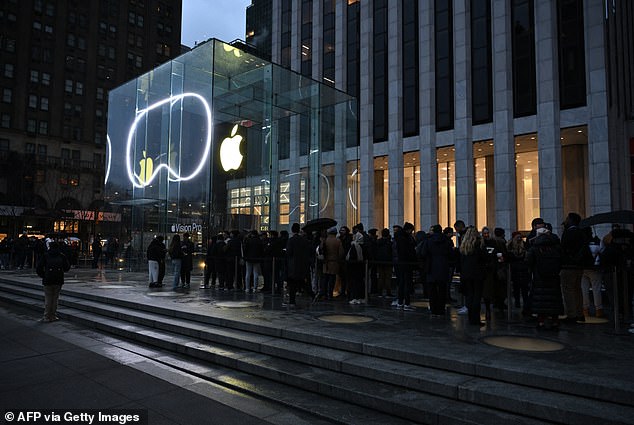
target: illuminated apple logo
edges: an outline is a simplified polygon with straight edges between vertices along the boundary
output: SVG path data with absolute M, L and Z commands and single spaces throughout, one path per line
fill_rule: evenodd
M 194 93 L 183 93 L 166 98 L 137 111 L 136 116 L 129 130 L 127 139 L 125 156 L 126 164 L 126 169 L 129 180 L 135 188 L 143 188 L 149 185 L 157 176 L 161 169 L 166 169 L 168 174 L 168 180 L 172 182 L 188 181 L 192 179 L 204 169 L 211 148 L 212 118 L 211 109 L 205 98 L 198 94 Z M 169 164 L 161 163 L 159 160 L 155 165 L 152 159 L 146 157 L 146 152 L 143 150 L 143 159 L 140 160 L 140 174 L 137 174 L 133 168 L 134 154 L 133 155 L 137 128 L 142 119 L 146 118 L 150 111 L 163 107 L 164 105 L 169 107 L 170 113 L 177 103 L 183 108 L 182 100 L 187 97 L 192 98 L 200 102 L 205 112 L 207 123 L 206 133 L 203 141 L 204 147 L 200 160 L 193 171 L 187 175 L 183 175 L 181 170 L 171 168 Z M 181 142 L 179 139 L 175 142 Z
M 240 151 L 240 145 L 243 137 L 237 134 L 238 125 L 236 124 L 233 128 L 229 137 L 226 138 L 222 141 L 220 149 L 220 159 L 222 167 L 225 171 L 238 170 L 243 160 L 243 156 Z
M 153 159 L 146 157 L 146 151 L 143 151 L 143 159 L 141 159 L 139 163 L 140 167 L 140 172 L 137 177 L 141 185 L 145 185 L 149 182 L 149 178 L 152 176 L 153 168 Z

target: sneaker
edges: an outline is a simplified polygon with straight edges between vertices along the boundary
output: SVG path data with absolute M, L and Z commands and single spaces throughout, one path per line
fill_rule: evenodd
M 391 306 L 395 307 L 398 306 L 398 300 L 396 299 L 394 299 L 391 304 Z
M 468 308 L 465 306 L 464 306 L 459 309 L 458 308 L 457 314 L 460 315 L 467 315 L 468 313 Z
M 350 306 L 351 305 L 355 305 L 358 304 L 358 300 L 357 299 L 353 299 L 349 301 Z
M 398 304 L 398 303 L 394 306 L 398 309 L 403 309 L 404 307 L 404 305 L 402 304 Z
M 403 306 L 403 310 L 406 311 L 415 311 L 416 309 L 416 308 L 408 304 L 407 304 Z

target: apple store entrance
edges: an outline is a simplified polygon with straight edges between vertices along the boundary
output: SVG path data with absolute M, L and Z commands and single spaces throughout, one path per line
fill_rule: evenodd
M 356 99 L 336 89 L 264 60 L 249 52 L 248 46 L 227 44 L 213 38 L 190 51 L 111 91 L 108 106 L 107 168 L 105 180 L 105 209 L 122 214 L 120 238 L 143 250 L 154 236 L 160 234 L 168 238 L 175 233 L 189 232 L 196 243 L 204 243 L 208 236 L 230 229 L 283 230 L 292 222 L 302 222 L 319 217 L 355 217 L 358 190 L 333 190 L 348 185 L 350 164 L 358 164 L 357 111 Z

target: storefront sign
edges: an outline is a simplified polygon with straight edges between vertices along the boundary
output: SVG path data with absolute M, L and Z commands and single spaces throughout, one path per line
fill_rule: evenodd
M 175 224 L 171 226 L 171 232 L 174 233 L 178 233 L 187 232 L 191 233 L 198 232 L 202 232 L 202 228 L 203 228 L 202 224 L 194 223 L 190 223 L 192 224 Z

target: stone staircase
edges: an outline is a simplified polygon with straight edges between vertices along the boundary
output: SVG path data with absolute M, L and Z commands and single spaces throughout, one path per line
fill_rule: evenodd
M 73 290 L 66 285 L 60 301 L 59 313 L 64 319 L 178 356 L 178 364 L 169 356 L 165 357 L 165 365 L 181 368 L 212 382 L 265 399 L 291 406 L 326 421 L 348 424 L 533 424 L 544 423 L 567 424 L 634 424 L 634 384 L 626 380 L 604 379 L 573 373 L 565 365 L 553 371 L 552 364 L 533 358 L 529 364 L 502 357 L 487 357 L 487 352 L 500 353 L 488 347 L 472 346 L 470 355 L 482 351 L 481 356 L 465 355 L 441 346 L 429 350 L 411 349 L 410 341 L 383 344 L 365 340 L 363 335 L 342 335 L 308 329 L 284 328 L 262 321 L 235 320 L 157 305 Z M 43 295 L 40 284 L 0 280 L 0 301 L 42 311 Z

